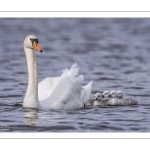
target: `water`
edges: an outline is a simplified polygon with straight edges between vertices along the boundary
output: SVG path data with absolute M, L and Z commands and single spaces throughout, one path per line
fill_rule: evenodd
M 1 18 L 0 21 L 0 101 L 0 132 L 36 132 L 40 131 L 49 132 L 150 132 L 150 61 L 150 19 L 146 18 L 121 18 L 55 18 L 19 18 L 15 19 L 11 18 Z M 88 106 L 87 108 L 78 110 L 61 110 L 39 111 L 32 109 L 24 109 L 20 103 L 22 103 L 26 92 L 28 79 L 26 60 L 23 48 L 23 42 L 26 35 L 34 33 L 38 38 L 41 46 L 44 51 L 43 53 L 36 52 L 38 68 L 38 76 L 40 81 L 49 76 L 59 76 L 63 68 L 70 68 L 73 63 L 76 61 L 81 68 L 80 73 L 85 75 L 84 85 L 93 79 L 94 81 L 93 86 L 92 97 L 96 91 L 113 90 L 122 90 L 126 98 L 127 97 L 131 97 L 138 100 L 139 105 L 133 106 L 100 107 L 96 106 Z

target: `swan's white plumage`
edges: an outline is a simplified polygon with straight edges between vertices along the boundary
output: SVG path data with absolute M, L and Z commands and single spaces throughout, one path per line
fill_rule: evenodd
M 51 89 L 54 83 L 53 84 L 53 80 L 56 78 L 54 78 L 48 77 L 50 78 L 46 78 L 38 84 L 38 95 L 39 101 L 41 101 L 48 98 L 50 96 L 50 92 L 49 89 Z
M 94 81 L 89 82 L 86 86 L 82 87 L 80 83 L 84 80 L 84 76 L 83 75 L 79 75 L 79 68 L 77 64 L 73 64 L 71 68 L 62 70 L 62 72 L 61 76 L 57 77 L 50 77 L 45 79 L 38 84 L 37 72 L 36 57 L 34 53 L 34 48 L 38 47 L 37 48 L 38 51 L 42 52 L 37 42 L 35 46 L 31 41 L 31 38 L 33 42 L 33 40 L 37 39 L 35 35 L 29 35 L 25 38 L 24 43 L 24 48 L 27 60 L 28 71 L 29 77 L 29 81 L 27 91 L 24 99 L 23 106 L 23 107 L 30 108 L 28 107 L 35 108 L 44 110 L 57 109 L 76 109 L 83 108 L 85 103 L 87 103 L 90 99 L 91 92 L 92 88 L 92 82 Z
M 68 75 L 72 83 L 73 82 L 77 82 L 81 83 L 84 79 L 84 76 L 82 75 L 78 75 L 79 73 L 79 69 L 80 69 L 77 64 L 76 62 L 75 64 L 73 64 L 71 68 L 69 70 L 66 68 L 67 69 L 62 69 L 62 73 L 61 76 L 63 76 Z
M 86 85 L 87 86 L 81 87 L 81 93 L 80 98 L 85 105 L 90 99 L 92 88 L 91 89 L 93 82 L 93 80 Z
M 92 80 L 90 83 L 83 87 L 80 84 L 84 79 L 83 75 L 78 75 L 79 68 L 76 63 L 72 65 L 71 69 L 64 69 L 62 74 L 60 77 L 48 78 L 45 79 L 38 84 L 38 95 L 42 110 L 43 109 L 78 109 L 84 107 L 84 104 L 88 102 L 90 99 L 92 84 Z

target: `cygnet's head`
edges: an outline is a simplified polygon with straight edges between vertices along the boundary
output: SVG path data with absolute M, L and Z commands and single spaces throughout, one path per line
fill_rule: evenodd
M 120 90 L 118 90 L 117 93 L 117 97 L 120 99 L 124 98 L 123 97 L 123 92 Z
M 103 97 L 106 98 L 110 98 L 110 92 L 108 91 L 104 91 L 103 93 Z
M 117 94 L 116 91 L 112 91 L 110 92 L 111 98 L 117 98 Z
M 35 49 L 40 52 L 42 52 L 42 50 L 39 45 L 38 42 L 39 44 L 37 37 L 35 35 L 31 34 L 32 35 L 29 35 L 25 38 L 24 43 L 24 47 L 27 48 L 31 49 Z
M 100 92 L 96 93 L 94 98 L 95 100 L 99 100 L 99 102 L 102 98 L 102 93 L 98 93 Z

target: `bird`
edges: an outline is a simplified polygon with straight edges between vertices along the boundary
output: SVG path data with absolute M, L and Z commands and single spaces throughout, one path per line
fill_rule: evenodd
M 123 92 L 120 90 L 119 90 L 115 93 L 117 94 L 117 98 L 122 99 L 123 97 Z
M 109 99 L 110 97 L 110 92 L 106 90 L 106 91 L 103 92 L 103 98 Z
M 89 102 L 88 100 L 88 104 L 87 102 L 86 105 L 102 105 L 106 104 L 106 102 L 110 99 L 110 95 L 109 91 L 105 91 L 102 93 L 99 92 L 95 93 L 94 98 L 91 98 Z
M 109 91 L 105 91 L 104 93 L 103 91 L 103 94 L 99 92 L 95 94 L 95 98 L 94 96 L 95 101 L 93 103 L 94 106 L 98 105 L 102 106 L 106 106 L 110 98 L 108 98 L 107 97 L 109 97 L 108 94 L 109 96 Z M 106 98 L 105 99 L 104 95 L 106 95 L 106 97 Z
M 123 98 L 123 92 L 120 90 L 119 89 L 116 93 L 116 91 L 112 91 L 110 92 L 111 98 L 108 102 L 108 105 L 115 106 L 120 106 L 133 105 L 137 105 L 138 103 L 138 101 L 131 98 Z
M 103 96 L 103 94 L 99 92 L 97 94 L 96 92 L 94 99 L 96 100 L 100 100 L 98 101 L 102 100 Z
M 111 92 L 110 90 L 110 102 L 109 100 L 107 104 L 109 105 L 116 104 L 114 103 L 118 100 L 116 91 L 112 90 Z
M 118 90 L 120 91 L 115 92 L 117 91 L 112 91 L 110 92 L 110 96 L 108 96 L 109 91 L 107 91 L 103 92 L 103 94 L 99 92 L 95 94 L 95 98 L 94 96 L 95 102 L 94 100 L 93 105 L 108 106 L 122 106 L 133 105 L 137 105 L 138 103 L 138 101 L 131 98 L 123 98 L 123 94 L 122 91 Z M 104 97 L 106 96 L 107 98 Z
M 28 75 L 28 85 L 26 93 L 23 102 L 23 107 L 26 108 L 33 108 L 41 110 L 62 109 L 67 110 L 84 108 L 86 103 L 90 100 L 91 93 L 93 80 L 90 81 L 87 85 L 83 86 L 80 83 L 84 80 L 84 76 L 83 75 L 79 75 L 79 67 L 77 63 L 73 64 L 71 68 L 69 69 L 63 69 L 61 75 L 57 77 L 48 77 L 43 80 L 39 83 L 38 84 L 38 80 L 36 58 L 35 54 L 34 49 L 38 51 L 38 52 L 42 52 L 43 51 L 40 46 L 39 43 L 38 39 L 35 35 L 31 34 L 25 38 L 24 43 L 24 49 L 27 61 Z
M 110 90 L 110 98 L 117 98 L 117 95 L 116 91 L 112 90 L 111 92 Z

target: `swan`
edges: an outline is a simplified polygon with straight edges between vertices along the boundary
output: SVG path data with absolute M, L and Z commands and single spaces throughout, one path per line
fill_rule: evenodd
M 83 108 L 85 103 L 87 103 L 90 99 L 91 92 L 92 90 L 92 86 L 93 80 L 89 82 L 86 86 L 81 86 L 80 82 L 81 83 L 84 79 L 84 75 L 78 75 L 79 73 L 79 68 L 77 64 L 73 64 L 71 68 L 62 70 L 62 74 L 60 76 L 56 77 L 50 77 L 46 78 L 38 84 L 38 77 L 37 72 L 36 57 L 34 52 L 34 48 L 35 49 L 40 52 L 42 52 L 42 50 L 39 45 L 38 38 L 34 35 L 29 35 L 25 38 L 24 43 L 24 49 L 27 61 L 28 75 L 28 85 L 25 97 L 24 96 L 23 107 L 26 108 L 33 108 L 41 110 L 62 109 L 69 110 L 74 109 L 78 109 Z
M 106 91 L 103 92 L 103 98 L 110 98 L 110 92 L 106 90 Z
M 120 90 L 119 90 L 115 93 L 117 94 L 117 98 L 122 99 L 123 97 L 123 92 Z
M 113 90 L 111 91 L 110 92 L 110 98 L 117 98 L 117 92 Z
M 93 104 L 94 105 L 107 106 L 111 105 L 109 106 L 122 106 L 133 105 L 137 105 L 138 103 L 138 101 L 131 98 L 123 98 L 123 94 L 122 91 L 119 91 L 115 92 L 117 91 L 112 91 L 110 92 L 111 98 L 105 98 L 104 95 L 106 94 L 107 94 L 106 97 L 108 97 L 108 91 L 104 94 L 104 91 L 103 94 L 98 92 L 98 93 L 95 94 L 95 98 L 94 98 L 95 100 Z M 117 97 L 117 93 L 120 93 L 121 94 L 120 98 Z
M 99 92 L 95 94 L 94 98 L 92 98 L 85 104 L 88 105 L 94 105 L 94 101 L 97 106 L 96 101 L 101 101 L 103 97 L 102 93 Z
M 97 94 L 96 92 L 94 99 L 97 100 L 102 100 L 103 96 L 103 94 L 99 92 Z
M 103 94 L 99 92 L 95 94 L 94 100 L 95 98 L 95 100 L 93 104 L 95 106 L 99 105 L 102 106 L 106 106 L 110 98 L 108 98 L 110 94 L 109 95 L 109 91 L 104 91 Z
M 119 90 L 116 92 L 117 91 L 112 91 L 110 92 L 111 98 L 108 102 L 108 105 L 115 106 L 120 106 L 133 105 L 137 105 L 138 103 L 138 101 L 131 98 L 123 98 L 123 92 Z

